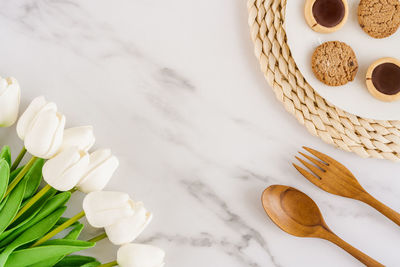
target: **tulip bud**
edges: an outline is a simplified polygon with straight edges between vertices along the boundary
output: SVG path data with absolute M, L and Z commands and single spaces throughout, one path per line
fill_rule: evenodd
M 79 127 L 69 128 L 64 130 L 63 141 L 59 152 L 60 152 L 74 146 L 78 147 L 79 149 L 87 152 L 94 145 L 95 141 L 95 139 L 92 126 L 83 126 Z
M 105 227 L 111 225 L 115 223 L 119 220 L 126 217 L 131 216 L 135 213 L 133 208 L 134 204 L 130 199 L 128 194 L 120 192 L 99 191 L 87 194 L 83 201 L 83 208 L 87 219 L 90 224 L 94 227 L 100 228 Z
M 57 107 L 55 103 L 49 102 L 48 103 L 44 97 L 36 97 L 31 103 L 26 110 L 21 116 L 17 125 L 17 133 L 20 138 L 25 141 L 25 146 L 29 153 L 37 157 L 48 159 L 54 155 L 59 149 L 61 145 L 65 123 L 65 117 L 61 114 L 57 112 Z
M 120 267 L 160 267 L 164 266 L 165 252 L 161 249 L 157 247 L 151 245 L 137 244 L 125 244 L 118 249 L 117 256 L 117 262 Z
M 31 123 L 29 128 L 26 134 L 24 143 L 26 148 L 29 153 L 37 157 L 47 159 L 52 157 L 59 149 L 61 145 L 63 137 L 63 133 L 65 124 L 65 117 L 61 114 L 55 111 L 50 109 L 51 110 L 43 110 L 39 112 L 39 113 Z
M 14 124 L 18 116 L 19 107 L 20 101 L 20 88 L 19 84 L 15 78 L 10 77 L 5 79 L 0 77 L 0 127 L 8 127 Z
M 63 151 L 47 161 L 43 167 L 43 177 L 46 182 L 52 187 L 60 191 L 67 191 L 75 187 L 85 172 L 89 163 L 89 155 L 84 151 L 78 149 L 78 147 L 72 147 Z
M 21 140 L 24 140 L 31 123 L 35 118 L 41 110 L 50 109 L 56 111 L 57 111 L 57 107 L 55 103 L 49 102 L 46 101 L 45 97 L 41 96 L 42 97 L 37 97 L 34 99 L 32 101 L 25 111 L 21 116 L 18 121 L 17 126 L 17 133 Z
M 152 214 L 145 209 L 142 202 L 138 202 L 134 204 L 134 215 L 124 218 L 109 226 L 105 227 L 106 233 L 110 241 L 116 245 L 120 245 L 129 243 L 136 239 L 146 227 L 150 222 L 152 218 Z
M 112 152 L 108 149 L 102 149 L 94 152 L 90 154 L 90 161 L 87 173 L 85 174 L 77 185 L 78 190 L 86 193 L 103 190 L 111 178 L 118 166 L 119 162 L 117 158 L 110 153 Z

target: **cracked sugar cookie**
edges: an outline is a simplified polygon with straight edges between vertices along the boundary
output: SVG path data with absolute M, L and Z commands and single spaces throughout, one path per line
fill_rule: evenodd
M 322 44 L 316 48 L 312 56 L 312 69 L 315 76 L 323 83 L 330 86 L 340 86 L 354 80 L 358 69 L 358 65 L 355 53 L 350 46 L 342 42 L 336 41 L 330 41 Z
M 359 4 L 358 11 L 358 20 L 361 27 L 367 34 L 374 38 L 385 38 L 395 33 L 400 25 L 400 0 L 361 0 Z
M 334 32 L 340 29 L 346 23 L 348 15 L 348 5 L 347 0 L 307 0 L 305 6 L 304 12 L 307 23 L 314 31 L 322 33 L 329 33 Z

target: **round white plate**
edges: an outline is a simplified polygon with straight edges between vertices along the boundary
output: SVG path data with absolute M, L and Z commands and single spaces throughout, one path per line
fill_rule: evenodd
M 329 102 L 338 107 L 353 114 L 368 118 L 380 120 L 400 120 L 400 101 L 389 103 L 383 102 L 376 99 L 368 92 L 365 83 L 365 76 L 368 66 L 376 60 L 383 57 L 392 57 L 400 59 L 400 30 L 390 37 L 383 39 L 375 39 L 366 34 L 361 28 L 358 23 L 357 16 L 358 1 L 348 0 L 349 4 L 349 17 L 347 22 L 342 29 L 334 33 L 328 34 L 315 33 L 307 24 L 304 17 L 304 6 L 305 0 L 288 0 L 286 10 L 286 24 L 285 26 L 289 45 L 295 62 L 309 84 L 323 97 Z M 324 84 L 317 79 L 312 72 L 311 63 L 311 57 L 314 50 L 317 46 L 327 41 L 337 41 L 345 42 L 352 47 L 357 57 L 359 68 L 357 75 L 354 81 L 339 87 L 331 87 Z

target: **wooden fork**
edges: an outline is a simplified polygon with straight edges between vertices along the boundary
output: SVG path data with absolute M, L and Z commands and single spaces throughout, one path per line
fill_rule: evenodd
M 367 192 L 359 183 L 351 172 L 343 165 L 332 158 L 322 153 L 307 147 L 302 147 L 307 151 L 319 159 L 318 160 L 299 151 L 299 153 L 314 164 L 312 164 L 296 156 L 297 159 L 313 173 L 309 172 L 295 164 L 292 165 L 306 178 L 315 185 L 327 192 L 337 195 L 358 200 L 364 202 L 377 210 L 395 223 L 400 226 L 400 214 L 393 210 L 376 199 Z

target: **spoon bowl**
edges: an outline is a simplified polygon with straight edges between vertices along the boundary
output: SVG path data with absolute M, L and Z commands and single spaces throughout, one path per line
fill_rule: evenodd
M 300 237 L 320 237 L 322 231 L 330 231 L 326 224 L 318 207 L 314 201 L 308 196 L 302 192 L 294 188 L 280 185 L 272 185 L 265 190 L 262 196 L 262 202 L 264 209 L 273 222 L 284 231 L 292 235 Z
M 353 247 L 340 238 L 331 231 L 325 222 L 321 213 L 316 203 L 308 196 L 302 192 L 294 188 L 281 185 L 273 185 L 264 190 L 262 197 L 262 204 L 266 213 L 276 225 L 284 231 L 292 235 L 300 237 L 313 237 L 327 240 L 335 244 L 343 249 L 363 263 L 367 266 L 378 267 L 384 266 L 364 253 Z

